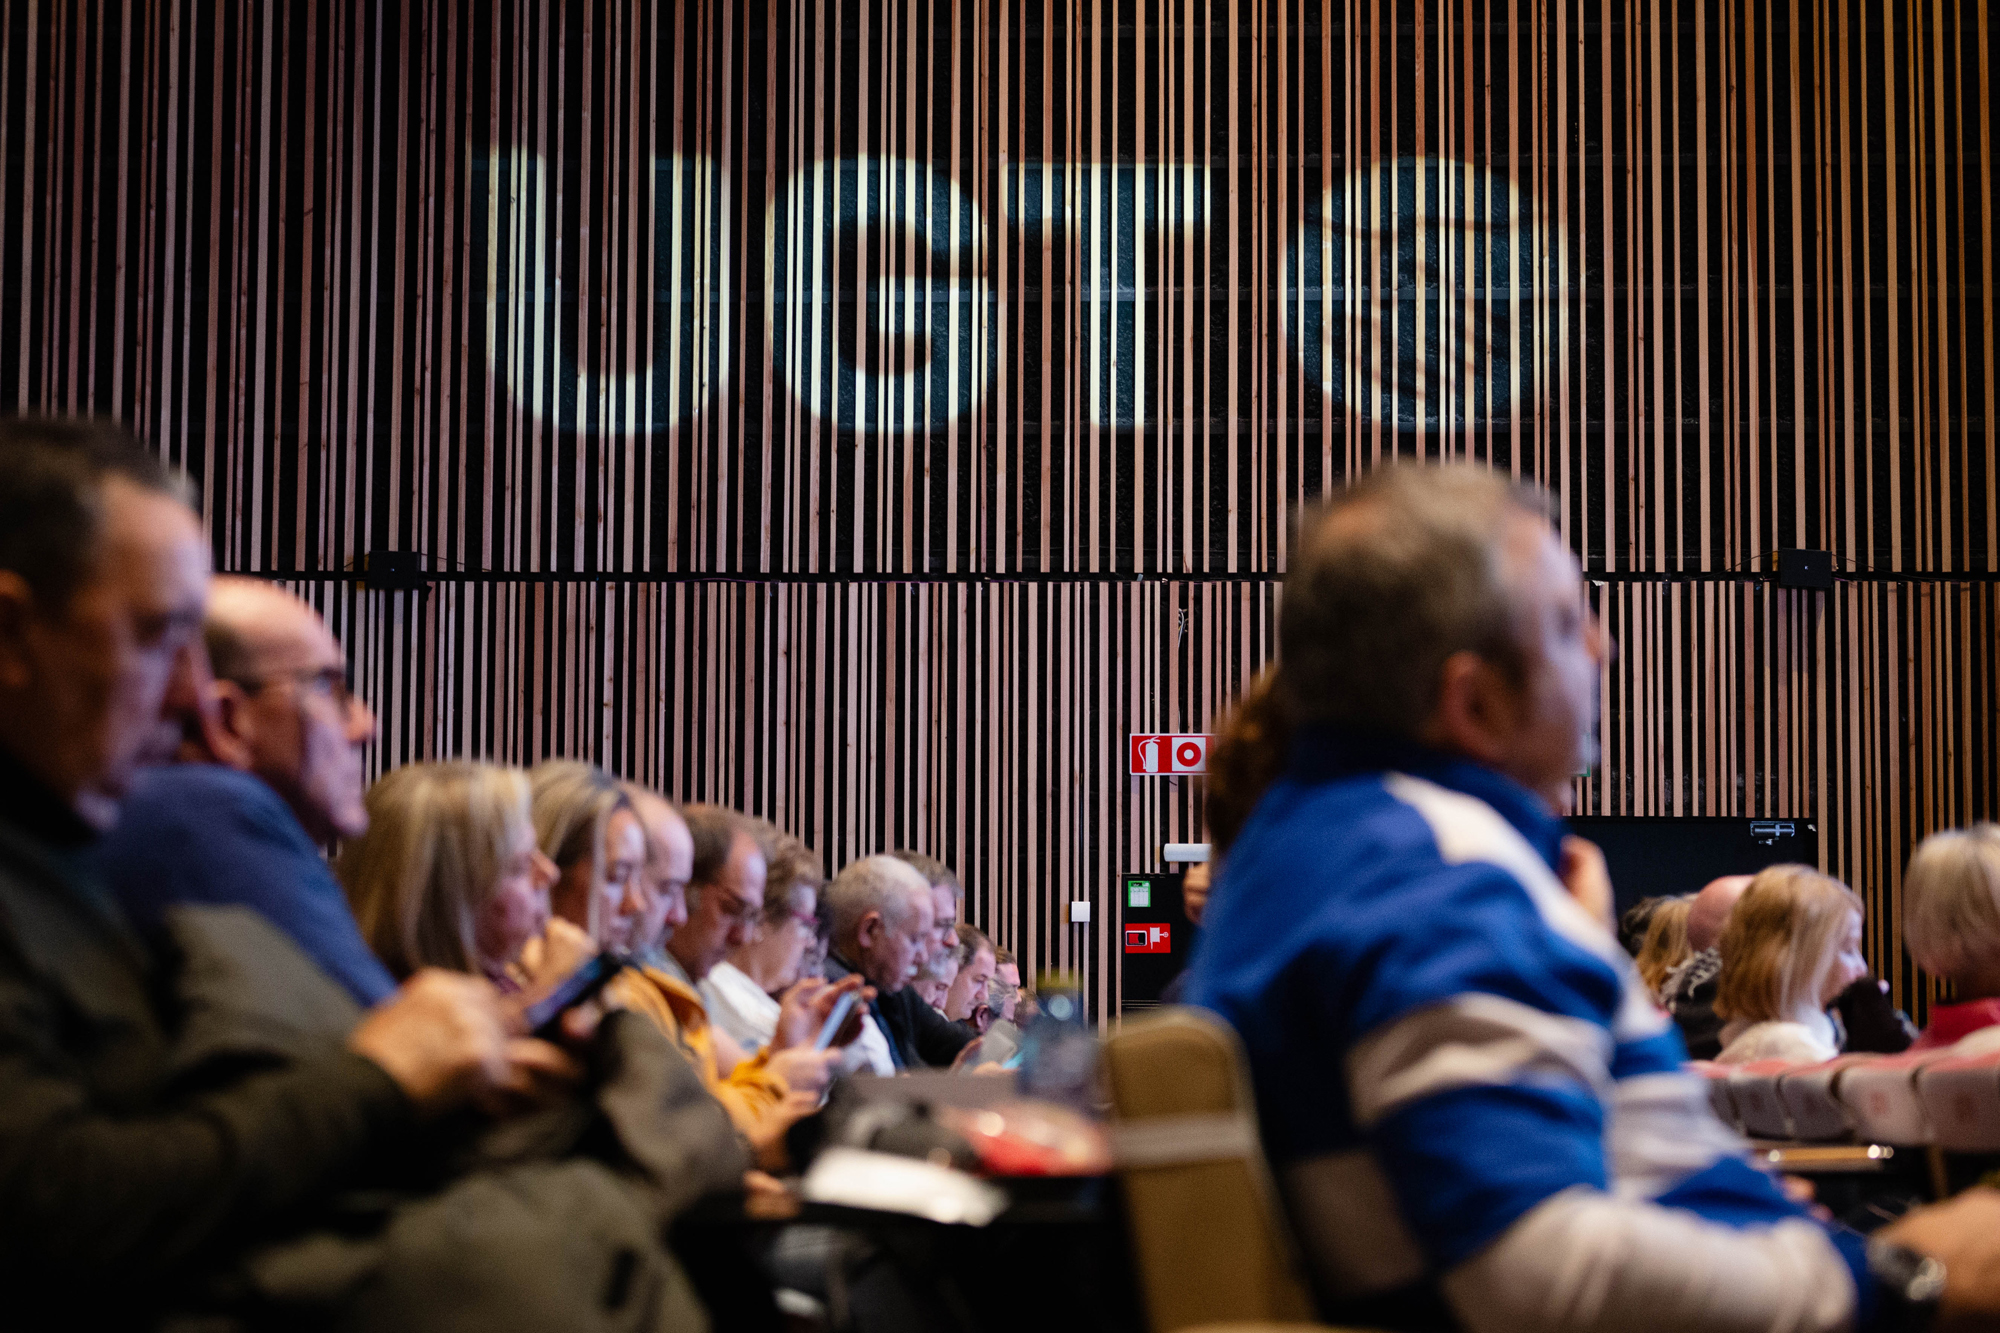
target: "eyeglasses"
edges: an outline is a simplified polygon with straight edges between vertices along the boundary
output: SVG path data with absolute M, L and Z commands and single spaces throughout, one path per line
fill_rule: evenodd
M 265 677 L 232 677 L 234 683 L 253 693 L 261 692 L 275 684 L 288 681 L 301 691 L 326 697 L 340 712 L 347 712 L 353 701 L 346 668 L 337 665 L 320 668 L 286 672 L 277 672 Z
M 755 925 L 762 916 L 762 905 L 751 903 L 732 892 L 716 886 L 722 900 L 723 915 L 731 921 L 745 925 Z

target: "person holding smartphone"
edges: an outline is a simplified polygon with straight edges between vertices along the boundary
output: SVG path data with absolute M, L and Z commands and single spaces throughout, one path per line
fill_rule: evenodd
M 813 1049 L 813 1040 L 844 991 L 860 990 L 860 982 L 844 988 L 815 984 L 795 987 L 788 993 L 770 1043 L 749 1054 L 712 1023 L 698 984 L 729 951 L 747 941 L 751 923 L 762 913 L 767 861 L 739 815 L 713 807 L 692 807 L 676 814 L 692 834 L 693 856 L 686 891 L 686 920 L 663 941 L 635 940 L 634 963 L 613 980 L 604 992 L 604 1002 L 645 1016 L 679 1046 L 750 1143 L 761 1165 L 782 1166 L 784 1132 L 819 1106 L 836 1055 Z M 662 919 L 642 897 L 615 895 L 602 899 L 600 929 L 624 940 Z M 538 811 L 538 824 L 581 821 L 552 806 Z M 575 795 L 560 798 L 581 803 L 589 797 L 585 784 L 574 784 Z M 558 792 L 537 790 L 538 807 L 558 800 Z M 558 899 L 556 913 L 579 910 Z

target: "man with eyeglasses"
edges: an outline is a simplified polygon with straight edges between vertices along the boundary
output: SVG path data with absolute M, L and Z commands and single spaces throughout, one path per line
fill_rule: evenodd
M 215 579 L 202 631 L 213 676 L 203 743 L 214 763 L 185 763 L 147 770 L 136 782 L 116 827 L 98 848 L 100 872 L 133 920 L 149 926 L 172 904 L 191 902 L 250 906 L 282 930 L 365 1006 L 392 994 L 395 982 L 367 947 L 319 847 L 366 831 L 363 751 L 377 736 L 376 716 L 348 688 L 344 651 L 319 615 L 297 596 L 271 583 L 237 576 Z
M 668 938 L 666 947 L 691 984 L 698 984 L 730 951 L 747 943 L 754 933 L 763 908 L 768 862 L 749 831 L 733 813 L 705 805 L 688 808 L 686 817 L 696 850 L 687 890 L 688 920 Z
M 197 654 L 209 590 L 208 539 L 182 491 L 154 457 L 112 422 L 31 418 L 0 421 L 0 1281 L 8 1329 L 239 1327 L 273 1317 L 245 1264 L 273 1239 L 355 1214 L 337 1202 L 364 1180 L 390 1194 L 433 1188 L 438 1141 L 421 1123 L 509 1100 L 548 1078 L 581 1075 L 557 1047 L 511 1036 L 497 993 L 482 978 L 425 970 L 358 1021 L 311 976 L 282 996 L 250 975 L 292 953 L 254 922 L 184 919 L 172 949 L 137 934 L 107 894 L 92 861 L 105 828 L 124 825 L 135 775 L 171 748 L 202 699 Z M 327 1287 L 326 1318 L 366 1321 L 362 1311 Z M 420 1258 L 405 1287 L 424 1290 L 433 1274 Z
M 783 998 L 772 1039 L 760 1049 L 749 1053 L 712 1022 L 698 986 L 729 951 L 749 939 L 762 912 L 767 862 L 741 816 L 715 806 L 692 805 L 679 812 L 693 851 L 685 873 L 685 913 L 660 948 L 648 951 L 606 989 L 607 1002 L 643 1014 L 680 1046 L 750 1143 L 761 1166 L 784 1166 L 783 1134 L 790 1125 L 816 1109 L 840 1052 L 814 1050 L 814 1039 L 841 994 L 862 988 L 860 980 L 838 987 L 820 981 L 793 987 Z M 660 813 L 672 813 L 661 800 L 651 809 L 656 829 Z

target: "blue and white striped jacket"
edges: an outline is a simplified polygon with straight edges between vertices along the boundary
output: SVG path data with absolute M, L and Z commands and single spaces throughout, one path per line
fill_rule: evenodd
M 1529 792 L 1493 771 L 1413 746 L 1307 728 L 1295 740 L 1290 771 L 1264 795 L 1221 871 L 1192 963 L 1187 999 L 1221 1014 L 1243 1037 L 1265 1145 L 1328 1310 L 1379 1320 L 1441 1300 L 1471 1330 L 1834 1330 L 1854 1326 L 1870 1302 L 1861 1239 L 1816 1224 L 1746 1161 L 1744 1143 L 1715 1118 L 1671 1021 L 1656 1008 L 1615 939 L 1568 895 L 1554 873 L 1564 826 Z

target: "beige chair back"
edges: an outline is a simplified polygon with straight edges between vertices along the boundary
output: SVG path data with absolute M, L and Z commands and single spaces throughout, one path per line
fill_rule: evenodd
M 1123 1024 L 1105 1046 L 1107 1078 L 1114 1114 L 1114 1137 L 1129 1216 L 1134 1255 L 1153 1333 L 1168 1333 L 1205 1324 L 1311 1321 L 1313 1305 L 1258 1141 L 1254 1103 L 1237 1035 L 1223 1022 L 1203 1010 L 1169 1007 Z

